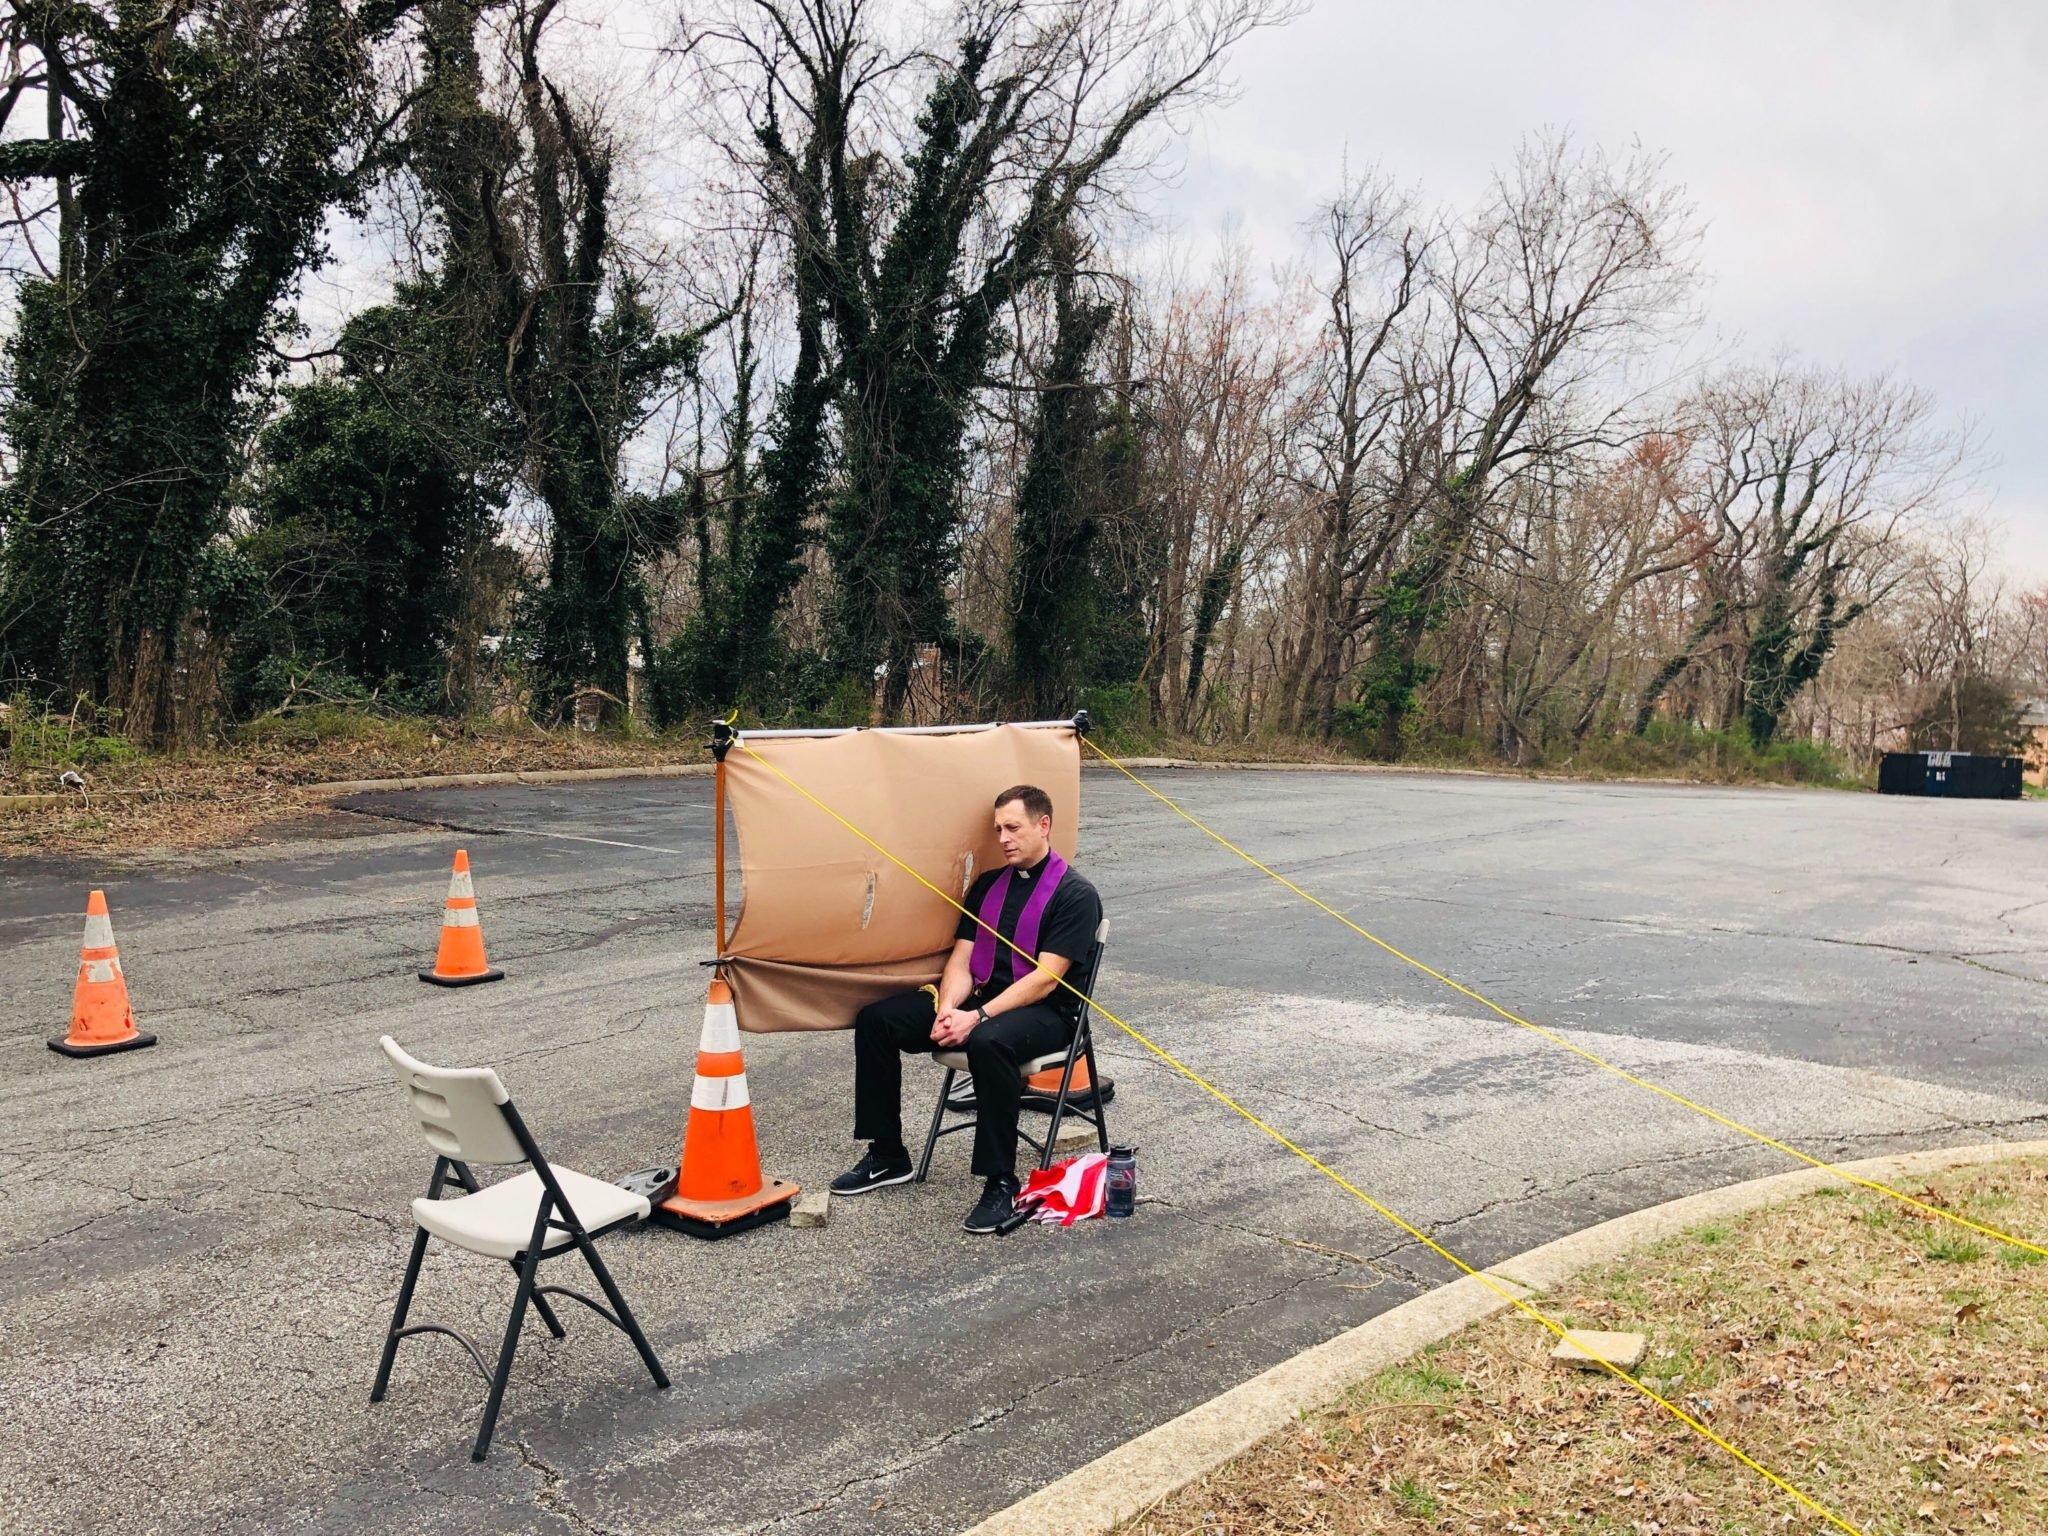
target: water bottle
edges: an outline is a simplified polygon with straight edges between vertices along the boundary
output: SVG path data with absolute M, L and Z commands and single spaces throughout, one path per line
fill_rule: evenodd
M 1112 1147 L 1107 1164 L 1105 1187 L 1105 1214 L 1112 1218 L 1129 1217 L 1134 1213 L 1137 1183 L 1134 1147 Z

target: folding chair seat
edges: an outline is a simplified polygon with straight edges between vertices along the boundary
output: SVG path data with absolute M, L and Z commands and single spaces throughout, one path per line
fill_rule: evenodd
M 1089 1083 L 1099 1083 L 1091 1031 L 1092 1001 L 1083 1001 L 1073 1037 L 1067 1047 L 1020 1063 L 1020 1076 L 1026 1079 L 1051 1069 L 1061 1069 L 1060 1084 L 1043 1142 L 1019 1125 L 1019 1138 L 1040 1152 L 1039 1168 L 1049 1167 L 1062 1122 L 1069 1115 L 1085 1119 L 1095 1126 L 1101 1151 L 1108 1153 L 1110 1144 L 1106 1126 L 1106 1096 L 1092 1093 L 1087 1108 L 1069 1101 L 1076 1064 L 1085 1061 Z M 916 1176 L 917 1182 L 925 1181 L 937 1142 L 944 1136 L 975 1128 L 979 1113 L 971 1100 L 963 1104 L 952 1096 L 956 1078 L 970 1070 L 966 1051 L 950 1049 L 932 1053 L 932 1058 L 945 1072 Z M 1085 999 L 1092 999 L 1110 924 L 1106 916 L 1099 922 L 1090 956 L 1078 976 L 1070 973 L 1069 980 Z
M 483 1256 L 516 1260 L 528 1246 L 538 1204 L 547 1191 L 538 1173 L 530 1170 L 455 1200 L 417 1198 L 412 1202 L 415 1222 L 435 1236 Z M 552 1173 L 575 1216 L 588 1232 L 600 1232 L 647 1216 L 648 1201 L 617 1186 L 557 1165 Z M 550 1255 L 576 1241 L 565 1225 L 550 1227 L 540 1243 L 544 1255 Z
M 533 1310 L 556 1339 L 566 1335 L 546 1297 L 561 1296 L 586 1306 L 629 1336 L 658 1388 L 668 1389 L 670 1380 L 593 1244 L 597 1236 L 650 1214 L 646 1198 L 547 1161 L 492 1068 L 439 1068 L 414 1059 L 387 1035 L 379 1041 L 398 1078 L 408 1112 L 436 1157 L 427 1192 L 412 1202 L 415 1237 L 372 1391 L 373 1404 L 385 1396 L 399 1341 L 414 1334 L 442 1333 L 462 1344 L 490 1387 L 471 1458 L 481 1462 L 487 1453 L 528 1308 Z M 452 1327 L 406 1323 L 430 1234 L 480 1256 L 509 1263 L 519 1277 L 496 1368 L 487 1367 L 481 1349 Z M 611 1306 L 566 1287 L 535 1284 L 540 1262 L 573 1251 L 580 1253 Z M 469 1163 L 528 1165 L 525 1171 L 487 1187 L 479 1186 Z M 465 1192 L 453 1199 L 441 1198 L 450 1182 Z

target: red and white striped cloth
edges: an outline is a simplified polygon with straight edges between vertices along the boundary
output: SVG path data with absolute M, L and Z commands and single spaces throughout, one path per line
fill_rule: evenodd
M 1103 1215 L 1106 1189 L 1107 1154 L 1096 1152 L 1061 1160 L 1045 1170 L 1033 1170 L 1018 1197 L 1018 1205 L 1036 1204 L 1033 1221 L 1069 1226 L 1080 1220 Z

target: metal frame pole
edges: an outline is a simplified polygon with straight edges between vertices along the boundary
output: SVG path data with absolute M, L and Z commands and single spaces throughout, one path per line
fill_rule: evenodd
M 726 755 L 737 735 L 729 721 L 712 721 L 710 747 L 716 761 L 714 779 L 715 858 L 715 955 L 723 955 L 727 942 L 725 865 L 726 861 Z

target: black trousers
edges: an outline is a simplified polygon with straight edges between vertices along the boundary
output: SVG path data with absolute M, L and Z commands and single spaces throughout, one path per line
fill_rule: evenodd
M 978 1106 L 971 1171 L 978 1176 L 1014 1176 L 1022 1086 L 1021 1063 L 1067 1046 L 1076 1023 L 1051 1004 L 1041 1003 L 1002 1012 L 975 1028 L 964 1043 Z M 855 1136 L 887 1151 L 903 1147 L 901 1104 L 902 1056 L 938 1050 L 931 1037 L 936 1007 L 930 994 L 919 991 L 894 995 L 863 1007 L 855 1018 Z

